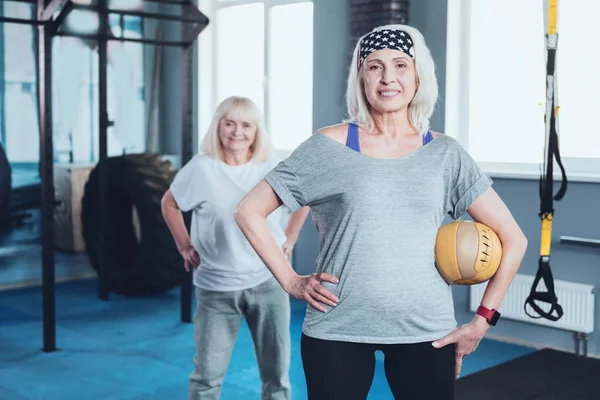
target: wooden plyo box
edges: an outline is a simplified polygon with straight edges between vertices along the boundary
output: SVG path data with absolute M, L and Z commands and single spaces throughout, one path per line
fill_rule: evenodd
M 54 166 L 54 175 L 55 197 L 60 204 L 55 208 L 54 217 L 54 226 L 55 248 L 65 251 L 77 253 L 86 251 L 85 242 L 83 236 L 83 230 L 81 216 L 82 201 L 85 185 L 88 179 L 90 173 L 95 166 L 95 163 L 56 163 Z

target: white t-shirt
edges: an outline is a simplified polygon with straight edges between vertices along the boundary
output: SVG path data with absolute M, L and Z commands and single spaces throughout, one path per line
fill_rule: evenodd
M 197 154 L 177 173 L 170 189 L 181 211 L 193 210 L 191 228 L 191 240 L 201 259 L 200 266 L 194 271 L 194 285 L 207 290 L 224 291 L 240 290 L 253 287 L 267 280 L 272 274 L 260 259 L 237 225 L 233 215 L 235 208 L 246 194 L 278 163 L 274 160 L 264 163 L 251 161 L 243 165 L 233 166 L 206 155 Z M 286 239 L 283 223 L 283 207 L 279 207 L 266 219 L 280 249 Z

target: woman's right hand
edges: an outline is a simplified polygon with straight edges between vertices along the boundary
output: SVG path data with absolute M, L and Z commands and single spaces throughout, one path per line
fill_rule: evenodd
M 287 293 L 297 299 L 306 301 L 314 308 L 322 312 L 326 312 L 326 308 L 320 304 L 323 303 L 333 307 L 335 307 L 339 301 L 337 297 L 320 284 L 324 281 L 336 284 L 340 281 L 337 278 L 329 274 L 321 273 L 305 276 L 296 275 L 289 279 L 284 289 Z
M 199 255 L 193 246 L 189 246 L 179 251 L 184 259 L 186 271 L 190 272 L 190 268 L 194 269 L 198 267 L 200 263 L 200 259 Z

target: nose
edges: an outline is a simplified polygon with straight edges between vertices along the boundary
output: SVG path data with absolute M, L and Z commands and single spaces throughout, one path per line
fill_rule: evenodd
M 392 83 L 394 79 L 392 70 L 388 68 L 385 68 L 382 73 L 381 78 L 381 83 L 386 85 Z
M 234 136 L 241 136 L 243 135 L 243 131 L 242 127 L 238 125 L 239 126 L 236 126 L 233 133 L 234 133 Z

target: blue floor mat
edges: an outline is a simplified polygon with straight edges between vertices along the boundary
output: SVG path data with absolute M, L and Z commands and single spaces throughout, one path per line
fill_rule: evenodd
M 42 316 L 41 287 L 0 292 L 0 400 L 42 399 L 46 400 L 119 399 L 127 400 L 156 399 L 185 399 L 194 355 L 193 326 L 179 322 L 180 289 L 150 298 L 128 298 L 111 294 L 109 302 L 97 299 L 97 280 L 85 280 L 56 285 L 57 339 L 58 352 L 42 353 Z M 245 323 L 239 334 L 224 383 L 222 400 L 260 399 L 260 380 L 250 333 Z M 464 360 L 462 377 L 486 369 L 534 351 L 535 349 L 487 340 L 483 340 L 477 351 Z M 294 399 L 307 399 L 300 353 L 300 337 L 305 304 L 292 300 L 292 360 L 290 375 Z M 375 376 L 368 400 L 392 398 L 384 375 L 382 356 L 378 354 Z

